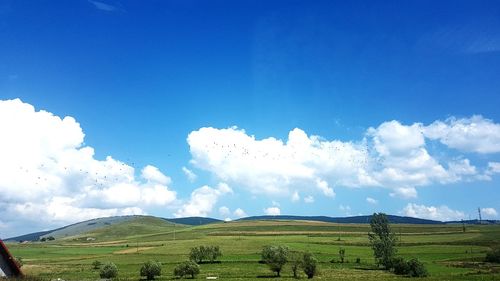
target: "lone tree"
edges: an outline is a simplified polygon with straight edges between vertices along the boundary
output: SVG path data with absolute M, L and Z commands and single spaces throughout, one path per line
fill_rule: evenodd
M 288 247 L 284 246 L 265 246 L 262 251 L 261 255 L 263 260 L 269 267 L 271 271 L 276 272 L 278 278 L 280 277 L 280 273 L 283 267 L 288 261 Z
M 302 266 L 305 274 L 307 275 L 308 279 L 310 279 L 314 277 L 315 274 L 316 276 L 317 270 L 317 260 L 311 253 L 307 252 L 305 254 L 304 252 Z
M 192 261 L 186 261 L 174 267 L 174 275 L 178 277 L 182 278 L 185 276 L 191 276 L 191 278 L 194 278 L 200 272 L 199 265 Z
M 289 259 L 294 278 L 298 278 L 298 274 L 299 270 L 302 266 L 303 262 L 303 257 L 302 253 L 298 252 L 291 252 L 289 256 Z
M 391 269 L 391 262 L 396 252 L 396 248 L 395 247 L 397 239 L 395 233 L 391 231 L 391 230 L 387 216 L 383 213 L 374 213 L 370 222 L 371 230 L 368 234 L 369 240 L 372 248 L 374 252 L 374 256 L 378 265 L 382 265 L 386 269 Z
M 155 276 L 160 276 L 161 274 L 161 263 L 157 261 L 153 261 L 151 260 L 144 263 L 140 270 L 140 276 L 145 276 L 147 280 L 154 280 Z

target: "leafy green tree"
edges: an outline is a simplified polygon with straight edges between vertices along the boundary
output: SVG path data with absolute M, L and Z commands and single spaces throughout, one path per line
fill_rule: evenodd
M 317 270 L 317 260 L 311 253 L 307 252 L 303 254 L 303 257 L 302 266 L 305 274 L 307 275 L 308 279 L 310 279 L 314 277 L 315 274 L 316 276 Z
M 298 278 L 298 273 L 300 268 L 301 268 L 303 261 L 303 254 L 299 252 L 291 252 L 289 255 L 289 261 L 291 265 L 292 273 L 293 271 L 293 276 L 294 278 Z
M 500 248 L 496 248 L 486 254 L 485 261 L 487 262 L 496 263 L 500 263 Z
M 263 260 L 269 267 L 271 271 L 276 272 L 277 276 L 280 277 L 280 273 L 282 270 L 283 266 L 287 263 L 288 259 L 288 247 L 284 246 L 265 246 L 262 251 L 261 255 Z
M 200 272 L 199 265 L 196 263 L 192 261 L 186 261 L 174 267 L 174 275 L 178 277 L 182 278 L 185 276 L 191 276 L 191 278 L 194 278 Z
M 345 255 L 345 250 L 344 248 L 340 248 L 339 251 L 339 257 L 341 261 L 341 263 L 344 263 Z
M 160 276 L 161 274 L 161 262 L 151 260 L 144 263 L 140 270 L 140 276 L 144 276 L 149 280 L 154 280 L 155 276 Z
M 396 253 L 396 249 L 395 247 L 397 239 L 395 233 L 391 229 L 387 216 L 383 213 L 374 213 L 370 223 L 371 231 L 368 235 L 370 243 L 374 253 L 374 256 L 378 265 L 382 265 L 386 269 L 391 269 L 391 262 L 393 258 Z
M 116 277 L 118 274 L 118 270 L 117 266 L 114 263 L 110 262 L 106 262 L 100 270 L 100 277 L 102 278 L 106 278 L 108 279 Z
M 222 253 L 219 247 L 220 246 L 210 246 L 209 249 L 208 254 L 208 258 L 211 263 L 214 263 L 218 258 L 222 257 Z
M 190 249 L 189 259 L 199 264 L 205 262 L 203 261 L 208 261 L 212 263 L 214 263 L 218 258 L 222 256 L 222 253 L 219 247 L 220 246 L 197 246 L 199 247 L 194 247 Z

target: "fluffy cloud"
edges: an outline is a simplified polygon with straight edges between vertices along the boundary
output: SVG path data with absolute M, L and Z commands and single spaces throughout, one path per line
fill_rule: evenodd
M 300 196 L 298 192 L 296 190 L 292 195 L 291 200 L 292 202 L 296 202 L 300 201 Z
M 169 189 L 170 178 L 166 176 L 156 167 L 149 165 L 142 170 L 140 177 L 136 177 L 134 168 L 109 156 L 102 160 L 95 159 L 93 148 L 84 145 L 84 134 L 79 124 L 71 117 L 60 118 L 47 111 L 36 111 L 34 107 L 17 99 L 0 102 L 0 163 L 0 216 L 19 221 L 30 220 L 34 214 L 37 220 L 30 225 L 34 228 L 43 223 L 45 228 L 96 217 L 125 214 L 144 214 L 149 206 L 167 206 L 176 200 L 176 193 Z
M 190 217 L 195 216 L 206 217 L 210 213 L 220 197 L 228 193 L 232 193 L 232 189 L 228 185 L 224 183 L 219 183 L 217 188 L 213 188 L 206 185 L 194 190 L 191 194 L 190 200 L 184 204 L 182 206 L 175 214 L 176 217 Z
M 226 217 L 230 215 L 230 213 L 231 213 L 229 208 L 225 206 L 223 206 L 219 208 L 219 214 L 224 217 Z
M 449 147 L 463 151 L 480 153 L 484 154 L 489 153 L 496 153 L 500 152 L 500 124 L 494 123 L 492 120 L 486 119 L 479 115 L 475 115 L 469 118 L 464 118 L 458 119 L 451 117 L 444 121 L 436 121 L 430 125 L 424 128 L 424 135 L 430 139 L 438 140 Z
M 326 140 L 318 136 L 308 135 L 302 130 L 297 128 L 289 132 L 287 141 L 271 137 L 260 140 L 236 127 L 221 129 L 207 127 L 191 132 L 187 139 L 192 157 L 191 163 L 196 167 L 210 172 L 221 180 L 240 186 L 255 194 L 264 194 L 275 197 L 280 196 L 288 196 L 296 201 L 299 192 L 318 192 L 333 199 L 336 187 L 382 187 L 390 189 L 391 196 L 407 199 L 417 198 L 417 187 L 435 184 L 447 184 L 461 181 L 488 180 L 492 174 L 500 169 L 492 162 L 488 168 L 478 168 L 471 164 L 470 160 L 462 156 L 456 157 L 435 157 L 429 153 L 426 140 L 438 140 L 451 148 L 466 152 L 491 153 L 500 151 L 500 125 L 478 115 L 467 119 L 448 119 L 444 121 L 437 121 L 427 126 L 420 123 L 405 125 L 395 120 L 382 123 L 378 126 L 367 130 L 364 139 L 357 141 Z M 439 159 L 451 159 L 455 160 L 448 161 Z
M 428 206 L 409 203 L 403 210 L 401 213 L 406 216 L 427 219 L 435 220 L 440 221 L 447 221 L 460 220 L 465 218 L 465 214 L 461 211 L 453 210 L 448 207 L 443 205 L 438 207 L 432 206 Z
M 482 207 L 481 212 L 485 217 L 497 217 L 498 213 L 497 212 L 494 208 L 483 208 Z
M 370 197 L 367 197 L 366 200 L 367 203 L 374 205 L 378 204 L 378 200 L 375 199 Z
M 276 207 L 269 207 L 264 209 L 264 213 L 267 215 L 273 216 L 277 216 L 281 214 L 281 212 L 280 208 Z
M 233 215 L 238 218 L 246 217 L 248 216 L 244 210 L 240 208 L 238 208 L 234 211 Z
M 197 177 L 197 176 L 194 172 L 189 169 L 185 167 L 182 167 L 182 170 L 183 172 L 186 176 L 190 182 L 192 182 L 196 181 Z

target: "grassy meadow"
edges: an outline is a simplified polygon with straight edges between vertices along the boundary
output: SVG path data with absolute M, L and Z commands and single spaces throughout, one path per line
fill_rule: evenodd
M 219 245 L 223 253 L 220 264 L 202 264 L 198 279 L 214 276 L 226 280 L 294 280 L 290 267 L 286 265 L 281 278 L 276 278 L 266 265 L 258 263 L 262 247 L 266 245 L 286 245 L 293 251 L 310 251 L 319 261 L 319 274 L 312 280 L 411 280 L 376 268 L 367 236 L 369 224 L 342 224 L 302 221 L 249 221 L 218 223 L 192 227 L 172 224 L 160 219 L 149 217 L 143 217 L 132 221 L 116 224 L 80 235 L 60 238 L 50 242 L 34 242 L 25 244 L 9 243 L 8 247 L 13 255 L 22 258 L 24 263 L 23 270 L 27 275 L 49 280 L 60 278 L 67 280 L 99 280 L 99 272 L 90 265 L 96 260 L 103 262 L 110 261 L 116 264 L 119 270 L 118 280 L 139 280 L 139 270 L 143 262 L 152 259 L 162 262 L 162 275 L 158 280 L 174 280 L 173 271 L 175 265 L 187 259 L 191 247 L 203 245 Z M 398 255 L 407 258 L 415 257 L 423 261 L 431 276 L 417 280 L 500 280 L 500 266 L 483 262 L 484 254 L 493 247 L 500 245 L 500 225 L 483 225 L 467 226 L 464 233 L 461 225 L 397 225 L 392 226 L 398 237 Z M 341 264 L 338 252 L 341 247 L 345 249 L 347 262 Z M 300 279 L 307 279 L 303 272 Z M 355 263 L 358 257 L 361 263 Z

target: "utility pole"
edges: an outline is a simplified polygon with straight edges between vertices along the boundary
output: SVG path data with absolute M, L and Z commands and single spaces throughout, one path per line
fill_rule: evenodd
M 481 210 L 478 206 L 478 212 L 479 220 L 479 224 L 482 224 Z

